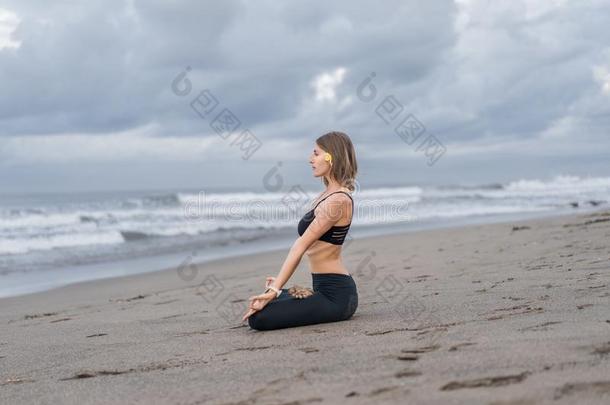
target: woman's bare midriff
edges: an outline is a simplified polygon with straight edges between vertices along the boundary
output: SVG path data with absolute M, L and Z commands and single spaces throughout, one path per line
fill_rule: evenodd
M 310 270 L 313 273 L 337 273 L 349 275 L 349 273 L 343 264 L 341 258 L 341 245 L 336 245 L 323 241 L 317 240 L 319 241 L 314 242 L 306 252 L 309 258 Z

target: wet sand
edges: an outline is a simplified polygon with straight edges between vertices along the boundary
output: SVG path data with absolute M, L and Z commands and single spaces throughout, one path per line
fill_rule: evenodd
M 359 306 L 351 320 L 271 331 L 256 331 L 240 321 L 250 295 L 262 292 L 265 275 L 276 275 L 286 255 L 286 250 L 228 259 L 145 274 L 80 283 L 45 292 L 0 299 L 0 403 L 41 403 L 295 404 L 326 403 L 330 404 L 407 403 L 479 404 L 610 403 L 610 210 L 601 210 L 595 213 L 417 232 L 350 240 L 344 246 L 344 261 L 358 285 Z M 312 286 L 306 256 L 285 288 L 295 284 Z

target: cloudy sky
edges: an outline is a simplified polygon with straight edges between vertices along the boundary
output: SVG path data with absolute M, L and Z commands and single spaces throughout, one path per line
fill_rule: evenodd
M 357 149 L 361 185 L 500 182 L 526 178 L 546 179 L 560 174 L 610 176 L 610 1 L 524 0 L 496 1 L 469 0 L 399 1 L 227 1 L 215 2 L 176 0 L 86 1 L 0 0 L 0 191 L 65 191 L 69 190 L 234 187 L 261 188 L 264 177 L 277 168 L 287 183 L 318 186 L 306 161 L 317 137 L 333 129 L 348 132 Z

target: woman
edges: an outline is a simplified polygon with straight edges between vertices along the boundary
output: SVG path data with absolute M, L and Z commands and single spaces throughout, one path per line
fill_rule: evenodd
M 358 296 L 355 282 L 341 262 L 341 248 L 351 224 L 354 206 L 350 192 L 354 192 L 354 184 L 357 171 L 357 164 L 353 144 L 348 136 L 341 132 L 330 132 L 318 138 L 310 158 L 314 177 L 322 177 L 326 188 L 298 224 L 299 237 L 294 243 L 277 277 L 267 277 L 267 290 L 262 294 L 250 297 L 248 310 L 241 321 L 247 320 L 251 328 L 259 330 L 267 330 L 346 320 L 355 313 L 358 303 Z M 308 254 L 312 276 L 313 291 L 300 288 L 286 289 L 282 288 L 292 275 L 304 253 Z

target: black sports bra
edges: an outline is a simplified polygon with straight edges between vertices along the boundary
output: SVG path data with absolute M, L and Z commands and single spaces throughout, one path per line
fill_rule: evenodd
M 351 220 L 347 226 L 333 226 L 317 240 L 325 241 L 337 245 L 342 245 L 344 241 L 351 224 Z M 352 197 L 347 193 L 343 191 L 338 191 L 330 194 L 318 202 L 314 208 L 305 214 L 298 224 L 298 232 L 301 237 L 305 231 L 309 226 L 315 217 L 314 212 L 316 207 L 323 201 L 331 195 L 337 193 L 344 193 L 349 196 L 352 201 L 352 218 L 353 216 L 353 205 L 354 203 Z

